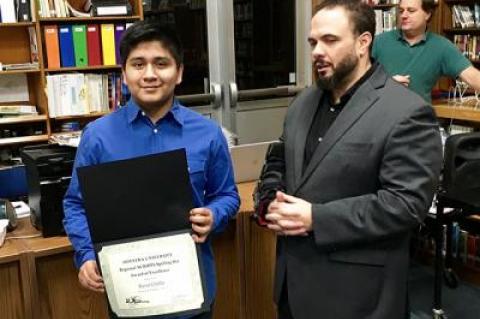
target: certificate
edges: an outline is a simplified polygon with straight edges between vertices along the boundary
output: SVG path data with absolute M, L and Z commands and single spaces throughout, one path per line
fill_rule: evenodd
M 104 245 L 98 253 L 98 257 L 109 302 L 113 312 L 119 317 L 136 317 L 156 315 L 163 315 L 201 309 L 204 302 L 204 298 L 198 258 L 195 244 L 190 234 L 186 232 L 160 237 L 136 240 L 115 244 Z

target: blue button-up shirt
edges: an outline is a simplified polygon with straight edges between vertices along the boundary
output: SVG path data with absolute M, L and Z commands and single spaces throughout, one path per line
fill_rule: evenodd
M 213 121 L 183 106 L 176 99 L 167 114 L 156 123 L 152 123 L 135 102 L 131 99 L 126 106 L 89 124 L 84 130 L 75 161 L 71 182 L 64 199 L 64 208 L 65 214 L 64 223 L 65 229 L 75 250 L 75 262 L 78 268 L 87 260 L 94 260 L 95 256 L 86 218 L 84 206 L 75 168 L 107 162 L 137 157 L 182 148 L 186 148 L 187 160 L 195 207 L 206 207 L 212 210 L 214 219 L 213 233 L 223 230 L 239 208 L 240 201 L 234 180 L 232 165 L 227 144 L 220 127 Z M 208 291 L 207 301 L 211 303 L 215 294 L 215 272 L 213 255 L 209 236 L 207 242 L 201 245 L 202 258 Z

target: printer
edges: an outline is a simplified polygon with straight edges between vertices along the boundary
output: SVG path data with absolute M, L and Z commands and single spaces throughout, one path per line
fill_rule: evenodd
M 41 144 L 43 145 L 28 146 L 21 149 L 20 153 L 23 163 L 25 164 L 28 189 L 28 200 L 31 211 L 30 217 L 33 226 L 42 231 L 43 237 L 50 237 L 64 234 L 63 223 L 63 198 L 68 187 L 71 177 L 76 148 L 51 144 Z

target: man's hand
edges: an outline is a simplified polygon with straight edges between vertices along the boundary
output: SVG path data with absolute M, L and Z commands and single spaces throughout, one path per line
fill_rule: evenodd
M 209 233 L 211 232 L 213 224 L 213 214 L 211 210 L 202 206 L 201 208 L 195 208 L 190 211 L 190 221 L 192 224 L 192 228 L 193 232 L 192 237 L 196 243 L 204 243 Z
M 266 216 L 268 223 L 267 227 L 282 235 L 286 235 L 295 236 L 299 235 L 306 236 L 308 231 L 312 231 L 312 207 L 311 203 L 299 198 L 285 194 L 285 193 L 278 191 L 275 200 L 271 202 L 268 208 L 268 212 Z
M 410 75 L 394 75 L 392 78 L 396 81 L 408 87 L 410 83 Z
M 104 287 L 103 280 L 99 273 L 96 261 L 92 260 L 87 260 L 89 261 L 84 262 L 80 268 L 78 276 L 80 284 L 85 288 L 89 289 L 96 292 L 104 292 Z

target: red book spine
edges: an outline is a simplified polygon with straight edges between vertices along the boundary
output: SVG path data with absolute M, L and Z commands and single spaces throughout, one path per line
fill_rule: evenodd
M 87 43 L 88 61 L 90 66 L 103 65 L 102 60 L 101 43 L 99 27 L 98 25 L 87 25 Z

